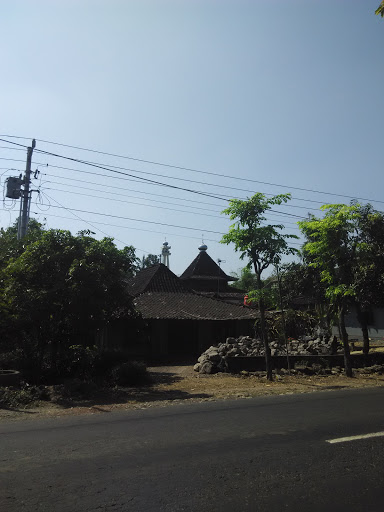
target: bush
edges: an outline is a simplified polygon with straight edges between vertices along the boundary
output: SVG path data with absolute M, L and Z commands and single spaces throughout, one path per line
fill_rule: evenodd
M 318 322 L 316 316 L 310 312 L 304 311 L 296 311 L 291 309 L 285 311 L 284 314 L 286 333 L 287 337 L 295 339 L 305 335 L 312 335 Z M 284 328 L 283 319 L 281 313 L 274 313 L 269 315 L 266 321 L 268 332 L 269 340 L 277 340 L 284 341 Z M 261 337 L 260 326 L 260 321 L 256 319 L 255 326 L 255 337 Z
M 23 366 L 24 357 L 22 351 L 19 349 L 15 349 L 11 351 L 0 352 L 0 369 L 6 369 L 21 370 Z
M 121 364 L 112 369 L 110 383 L 120 386 L 133 386 L 147 384 L 150 382 L 150 378 L 145 363 L 137 361 L 129 361 Z
M 48 389 L 43 386 L 24 386 L 23 388 L 19 389 L 11 387 L 0 387 L 0 407 L 9 408 L 13 408 L 28 405 L 40 400 L 46 401 L 50 401 L 50 395 Z
M 103 351 L 98 354 L 95 360 L 94 365 L 94 377 L 104 377 L 110 374 L 111 370 L 116 367 L 131 360 L 131 356 L 129 356 L 125 353 L 121 351 Z
M 76 378 L 71 379 L 67 380 L 62 384 L 56 385 L 53 387 L 54 393 L 53 399 L 59 402 L 62 400 L 70 400 L 74 398 L 79 399 L 87 399 L 91 398 L 97 392 L 98 388 L 94 382 L 90 381 L 86 381 Z

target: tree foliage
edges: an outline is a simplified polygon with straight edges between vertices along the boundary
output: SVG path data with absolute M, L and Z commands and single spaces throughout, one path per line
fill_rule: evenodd
M 294 304 L 294 300 L 298 297 L 304 297 L 311 303 L 315 305 L 323 304 L 326 300 L 325 295 L 325 289 L 324 285 L 321 281 L 321 277 L 319 271 L 304 260 L 303 261 L 286 263 L 280 266 L 281 286 L 284 307 L 289 308 Z
M 223 236 L 221 242 L 226 244 L 233 243 L 236 251 L 240 252 L 240 258 L 244 259 L 246 256 L 249 261 L 249 266 L 253 265 L 256 275 L 260 274 L 272 264 L 278 264 L 282 256 L 296 253 L 297 251 L 289 246 L 287 242 L 288 238 L 298 238 L 294 235 L 286 235 L 281 233 L 285 226 L 281 224 L 273 224 L 262 225 L 267 220 L 264 214 L 274 206 L 287 202 L 291 198 L 290 194 L 283 194 L 267 198 L 263 193 L 257 193 L 251 198 L 247 200 L 234 199 L 230 201 L 229 207 L 222 212 L 230 217 L 231 220 L 236 220 L 236 222 L 230 226 L 229 232 Z
M 223 236 L 221 242 L 227 244 L 233 243 L 236 251 L 240 252 L 240 258 L 248 260 L 248 269 L 253 266 L 256 277 L 260 315 L 260 325 L 265 347 L 267 374 L 268 379 L 272 380 L 271 355 L 265 321 L 265 303 L 262 290 L 263 286 L 261 278 L 262 272 L 270 266 L 280 263 L 282 256 L 296 253 L 297 251 L 289 246 L 288 239 L 298 238 L 294 235 L 287 235 L 282 233 L 284 226 L 280 224 L 262 224 L 267 221 L 265 213 L 275 205 L 279 205 L 286 202 L 290 199 L 290 194 L 282 194 L 267 198 L 263 193 L 258 193 L 246 200 L 233 199 L 229 202 L 229 206 L 222 212 L 235 221 L 230 227 L 229 232 Z
M 375 14 L 377 15 L 381 15 L 379 16 L 384 17 L 384 0 L 380 3 L 380 4 L 378 8 L 376 9 Z
M 140 270 L 147 268 L 160 263 L 160 257 L 151 253 L 146 256 L 143 256 L 139 265 Z
M 382 260 L 384 248 L 384 217 L 369 205 L 363 206 L 355 203 L 348 206 L 343 204 L 325 205 L 321 208 L 325 214 L 323 218 L 317 218 L 311 215 L 308 220 L 299 222 L 300 227 L 307 239 L 302 251 L 308 256 L 311 265 L 320 271 L 321 279 L 325 286 L 325 294 L 338 312 L 340 332 L 343 340 L 345 355 L 345 368 L 348 375 L 353 374 L 350 366 L 348 338 L 344 318 L 349 304 L 354 303 L 357 307 L 358 314 L 362 323 L 363 317 L 360 312 L 369 305 L 380 303 L 383 299 L 383 289 L 381 283 L 384 277 Z M 365 325 L 365 338 L 368 343 L 368 331 Z
M 246 293 L 256 288 L 257 286 L 257 279 L 255 274 L 251 270 L 247 265 L 234 275 L 239 279 L 231 285 L 230 286 L 238 290 L 244 291 Z
M 118 310 L 133 314 L 133 309 L 125 290 L 124 277 L 132 275 L 136 267 L 136 259 L 133 247 L 126 247 L 120 250 L 115 246 L 111 238 L 96 240 L 83 231 L 74 237 L 69 231 L 57 230 L 45 230 L 40 226 L 36 226 L 36 233 L 31 232 L 22 242 L 15 242 L 15 234 L 12 228 L 0 233 L 2 240 L 8 242 L 2 246 L 2 255 L 0 273 L 0 313 L 7 316 L 7 333 L 11 333 L 25 352 L 36 362 L 36 358 L 41 361 L 45 353 L 49 351 L 54 366 L 59 353 L 74 344 L 93 345 L 95 330 L 104 325 Z

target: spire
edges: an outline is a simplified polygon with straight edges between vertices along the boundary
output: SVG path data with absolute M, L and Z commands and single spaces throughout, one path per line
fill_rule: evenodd
M 162 263 L 169 268 L 170 268 L 169 261 L 169 256 L 172 254 L 170 253 L 171 245 L 170 247 L 168 243 L 166 240 L 163 244 L 162 248 L 161 257 L 161 263 Z

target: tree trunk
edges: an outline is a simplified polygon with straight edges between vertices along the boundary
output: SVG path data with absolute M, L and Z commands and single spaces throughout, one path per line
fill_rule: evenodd
M 356 302 L 356 306 L 357 318 L 360 324 L 363 336 L 363 352 L 366 356 L 369 353 L 370 347 L 368 328 L 367 317 L 365 312 L 361 310 L 360 304 Z
M 272 364 L 271 353 L 268 340 L 268 335 L 266 327 L 265 313 L 265 309 L 264 300 L 262 294 L 262 284 L 260 275 L 256 270 L 257 280 L 257 284 L 260 297 L 259 298 L 260 323 L 260 327 L 265 351 L 265 357 L 267 377 L 268 380 L 271 381 L 273 380 L 272 368 Z
M 348 336 L 345 325 L 345 309 L 343 305 L 339 307 L 339 327 L 343 344 L 344 351 L 344 355 L 345 375 L 348 377 L 353 377 L 349 346 Z

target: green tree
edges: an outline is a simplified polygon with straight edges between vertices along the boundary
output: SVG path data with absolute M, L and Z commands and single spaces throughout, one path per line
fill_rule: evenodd
M 360 256 L 356 263 L 354 274 L 355 303 L 357 314 L 362 330 L 364 343 L 363 351 L 366 355 L 369 351 L 368 319 L 373 306 L 384 306 L 384 215 L 380 212 L 375 211 L 370 204 L 362 205 L 357 205 L 358 217 L 356 218 L 355 235 L 360 245 Z
M 345 315 L 349 304 L 356 295 L 354 287 L 354 270 L 359 257 L 364 249 L 355 233 L 359 216 L 358 205 L 325 205 L 320 208 L 326 214 L 320 219 L 312 216 L 307 220 L 297 223 L 307 239 L 302 251 L 311 257 L 311 265 L 320 271 L 321 278 L 326 287 L 326 295 L 336 309 L 338 317 L 339 327 L 344 349 L 345 372 L 347 376 L 352 377 L 352 369 L 347 331 L 345 325 Z
M 248 265 L 240 270 L 240 272 L 234 275 L 239 279 L 232 284 L 229 285 L 234 288 L 245 292 L 246 293 L 256 288 L 257 284 L 256 276 L 251 270 Z
M 159 256 L 149 253 L 147 256 L 143 256 L 139 265 L 140 270 L 147 268 L 160 263 L 160 259 Z
M 284 307 L 287 308 L 291 307 L 295 298 L 303 296 L 314 301 L 321 300 L 321 294 L 317 290 L 317 285 L 318 285 L 314 268 L 310 266 L 303 261 L 297 262 L 296 261 L 283 264 L 279 267 L 280 272 L 283 303 Z
M 124 278 L 134 273 L 136 260 L 133 247 L 126 247 L 121 250 L 117 249 L 110 237 L 97 241 L 83 232 L 74 237 L 69 231 L 49 230 L 26 246 L 21 254 L 16 253 L 0 271 L 0 287 L 2 310 L 9 312 L 11 322 L 17 332 L 26 357 L 34 361 L 37 372 L 44 357 L 49 351 L 52 367 L 55 367 L 60 354 L 73 344 L 93 345 L 95 330 L 106 324 L 118 310 L 133 314 L 133 309 L 125 289 Z
M 17 239 L 18 226 L 16 221 L 13 226 L 6 229 L 0 228 L 0 269 L 8 264 L 9 260 L 21 254 L 29 244 L 35 241 L 41 237 L 45 230 L 43 225 L 34 219 L 30 219 L 28 226 L 28 231 L 26 236 L 21 240 Z
M 272 364 L 265 317 L 265 301 L 263 295 L 263 286 L 261 275 L 270 265 L 275 265 L 279 263 L 283 255 L 295 254 L 297 250 L 290 247 L 287 240 L 298 237 L 294 235 L 286 235 L 280 232 L 284 229 L 284 225 L 262 225 L 266 220 L 265 213 L 275 205 L 279 205 L 286 202 L 291 198 L 290 194 L 283 194 L 267 198 L 263 193 L 258 193 L 246 200 L 233 199 L 229 203 L 229 207 L 222 212 L 236 222 L 231 225 L 228 233 L 223 236 L 221 243 L 229 244 L 233 242 L 236 251 L 240 252 L 241 259 L 248 258 L 248 268 L 253 266 L 256 278 L 260 316 L 260 327 L 264 343 L 267 374 L 267 379 L 272 380 Z
M 307 302 L 307 308 L 312 310 L 318 321 L 317 327 L 320 327 L 321 331 L 330 335 L 333 312 L 330 302 L 325 295 L 325 285 L 321 280 L 321 276 L 318 269 L 310 265 L 310 260 L 307 254 L 301 254 L 301 261 L 282 264 L 280 267 L 281 287 L 283 303 L 284 308 L 291 308 L 295 306 L 295 301 L 299 298 Z
M 384 0 L 380 3 L 380 4 L 378 8 L 376 9 L 375 14 L 377 15 L 381 15 L 379 16 L 384 17 Z

